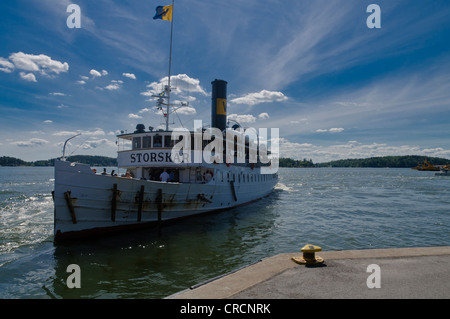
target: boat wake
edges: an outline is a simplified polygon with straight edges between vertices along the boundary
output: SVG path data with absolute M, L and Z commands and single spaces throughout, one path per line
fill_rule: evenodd
M 277 183 L 274 189 L 277 190 L 285 191 L 290 192 L 294 192 L 295 190 L 291 187 L 289 187 L 282 183 Z

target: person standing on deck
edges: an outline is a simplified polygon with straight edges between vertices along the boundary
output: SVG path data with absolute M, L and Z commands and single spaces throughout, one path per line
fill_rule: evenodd
M 170 175 L 168 174 L 166 169 L 165 168 L 162 174 L 161 172 L 160 179 L 163 182 L 167 182 L 170 177 Z

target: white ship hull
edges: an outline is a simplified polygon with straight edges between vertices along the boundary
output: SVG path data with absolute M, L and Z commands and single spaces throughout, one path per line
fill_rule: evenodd
M 92 171 L 89 165 L 72 163 L 65 161 L 55 161 L 54 219 L 54 230 L 55 240 L 60 240 L 68 238 L 75 238 L 147 225 L 153 223 L 229 208 L 245 204 L 268 195 L 273 189 L 277 182 L 277 174 L 266 175 L 260 174 L 259 168 L 254 168 L 221 164 L 214 164 L 216 175 L 207 183 L 179 183 L 163 182 L 96 174 Z

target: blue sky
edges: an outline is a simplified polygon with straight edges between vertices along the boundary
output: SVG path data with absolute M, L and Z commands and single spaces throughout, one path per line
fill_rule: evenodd
M 174 14 L 173 70 L 174 102 L 189 101 L 189 105 L 178 109 L 174 127 L 182 126 L 193 129 L 193 119 L 210 124 L 211 83 L 215 78 L 228 81 L 228 116 L 247 127 L 280 128 L 280 155 L 318 162 L 346 158 L 415 154 L 450 158 L 450 5 L 447 0 L 419 1 L 306 0 L 264 1 L 176 0 Z M 61 156 L 62 143 L 77 132 L 83 135 L 72 140 L 67 153 L 115 156 L 117 149 L 115 135 L 122 130 L 131 132 L 138 123 L 157 127 L 163 122 L 150 95 L 160 90 L 168 71 L 170 22 L 152 19 L 157 5 L 168 5 L 171 1 L 117 0 L 17 0 L 0 2 L 0 156 L 12 156 L 28 160 L 46 159 Z M 366 22 L 368 5 L 373 3 L 381 7 L 381 29 L 368 29 Z M 68 28 L 66 9 L 72 2 L 81 8 L 81 28 Z

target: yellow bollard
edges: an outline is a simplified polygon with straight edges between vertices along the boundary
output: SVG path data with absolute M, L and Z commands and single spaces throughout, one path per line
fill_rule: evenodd
M 322 264 L 324 262 L 323 258 L 319 257 L 320 256 L 315 256 L 315 253 L 320 251 L 322 250 L 320 247 L 308 244 L 301 248 L 301 252 L 303 252 L 303 256 L 301 257 L 292 257 L 293 261 L 299 264 L 312 265 Z

